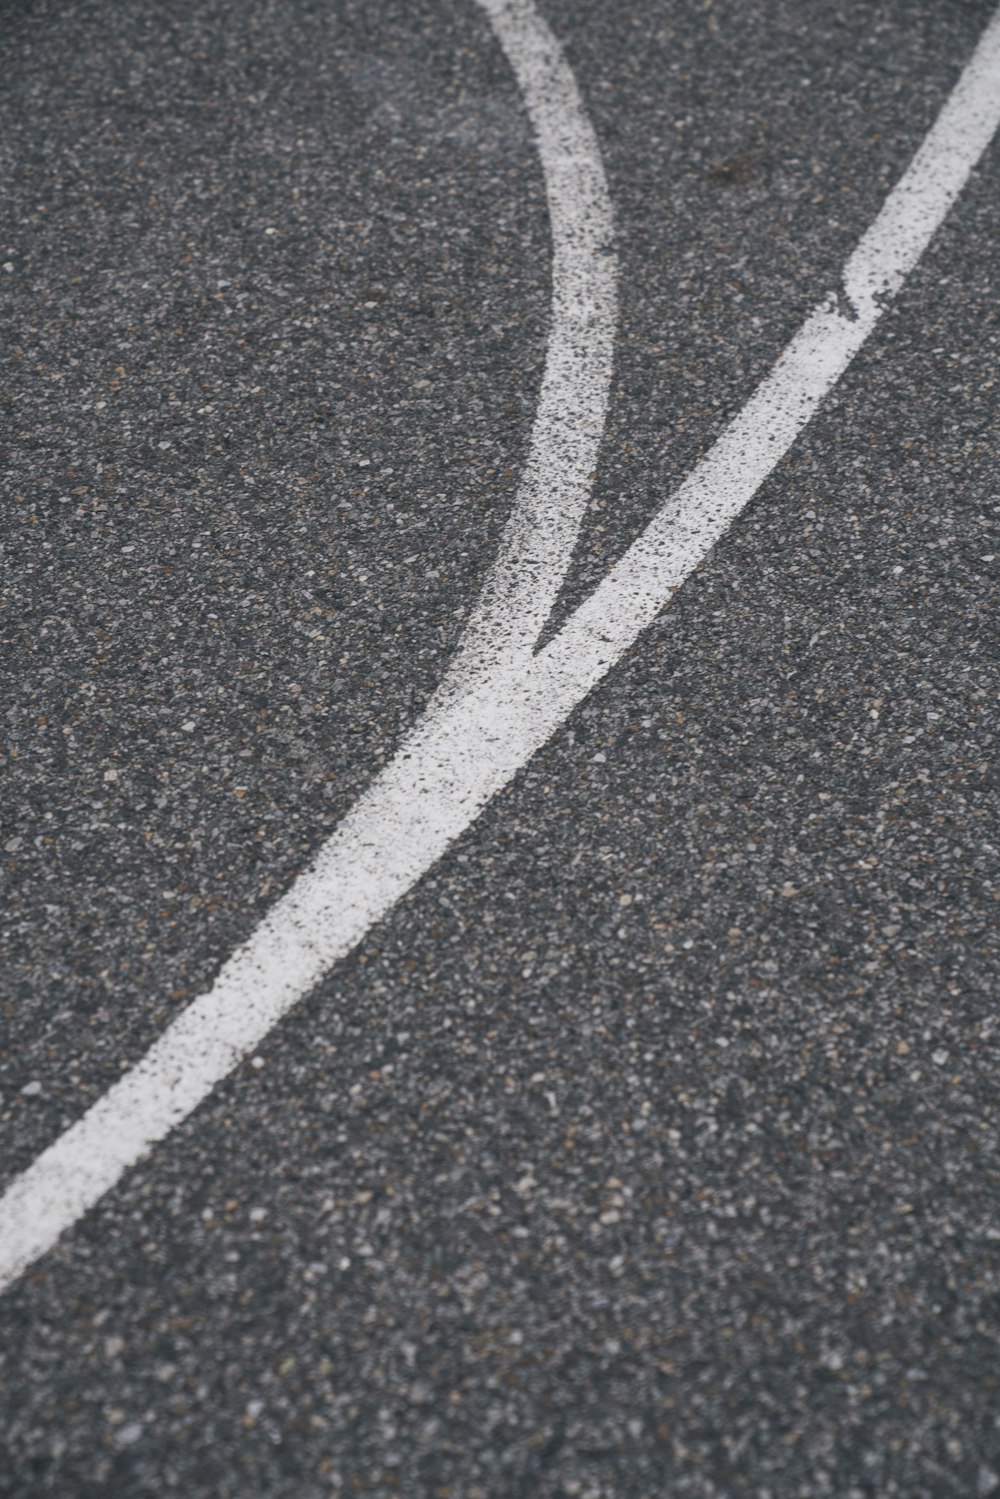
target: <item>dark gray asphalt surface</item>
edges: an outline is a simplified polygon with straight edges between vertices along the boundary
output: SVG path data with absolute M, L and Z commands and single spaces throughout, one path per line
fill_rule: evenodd
M 1000 152 L 994 147 L 880 330 L 753 504 L 653 630 L 422 884 L 207 1103 L 0 1301 L 0 1496 L 316 1499 L 327 1495 L 765 1498 L 1000 1496 L 1000 1261 L 995 790 Z M 0 8 L 4 484 L 2 1182 L 6 1183 L 134 1061 L 254 924 L 348 808 L 439 679 L 493 550 L 518 478 L 544 355 L 550 285 L 545 204 L 537 159 L 508 66 L 471 0 L 37 1 Z M 561 609 L 580 599 L 739 406 L 827 286 L 928 128 L 992 9 L 977 2 L 546 0 L 601 142 L 617 219 L 623 310 L 612 408 L 588 524 Z

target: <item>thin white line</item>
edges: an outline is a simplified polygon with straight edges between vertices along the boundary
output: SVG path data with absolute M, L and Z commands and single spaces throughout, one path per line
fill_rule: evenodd
M 570 673 L 583 692 L 590 688 L 633 642 L 740 513 L 857 354 L 954 203 L 1000 123 L 1000 13 L 998 9 L 921 147 L 845 265 L 842 290 L 819 306 L 793 338 L 762 385 L 629 550 L 541 655 L 556 675 Z
M 845 267 L 846 312 L 833 296 L 811 315 L 748 404 L 608 577 L 540 654 L 526 659 L 519 645 L 489 670 L 469 675 L 465 688 L 440 697 L 297 882 L 223 968 L 215 985 L 173 1023 L 140 1063 L 15 1181 L 0 1203 L 0 1285 L 7 1284 L 101 1197 L 146 1150 L 178 1124 L 442 854 L 636 639 L 770 473 L 877 323 L 882 310 L 927 245 L 1000 123 L 1000 18 L 998 11 L 917 156 Z
M 529 448 L 512 511 L 498 551 L 441 690 L 445 696 L 461 689 L 472 675 L 517 651 L 529 655 L 550 613 L 569 563 L 591 490 L 605 419 L 613 362 L 616 310 L 612 209 L 598 144 L 563 52 L 531 0 L 480 0 L 517 79 L 534 133 L 544 176 L 552 245 L 552 313 L 544 373 Z
M 49 1246 L 157 1140 L 163 1138 L 415 881 L 475 814 L 465 809 L 459 783 L 434 793 L 434 732 L 418 755 L 419 732 L 410 736 L 385 774 L 344 820 L 311 866 L 222 969 L 212 989 L 184 1010 L 137 1066 L 14 1182 L 0 1202 L 0 1289 Z M 501 44 L 524 99 L 543 169 L 552 243 L 552 311 L 544 371 L 528 454 L 510 518 L 458 652 L 422 723 L 429 726 L 465 722 L 475 698 L 466 691 L 497 662 L 528 658 L 551 609 L 569 562 L 588 498 L 602 436 L 612 369 L 616 305 L 611 206 L 597 141 L 561 48 L 531 0 L 477 0 Z M 518 768 L 511 762 L 493 792 Z

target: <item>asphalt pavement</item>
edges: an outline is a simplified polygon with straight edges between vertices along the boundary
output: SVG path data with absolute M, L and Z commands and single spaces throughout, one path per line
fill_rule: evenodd
M 996 763 L 1000 146 L 993 145 L 877 331 L 752 502 L 639 642 L 426 876 L 220 1086 L 0 1299 L 0 1494 L 5 1499 L 323 1499 L 334 1495 L 432 1499 L 985 1499 L 1000 1494 L 1000 1186 Z M 384 764 L 443 677 L 519 484 L 545 359 L 552 283 L 545 185 L 521 94 L 485 16 L 472 0 L 9 0 L 0 10 L 0 345 L 3 442 L 1 1188 L 134 1064 L 274 904 Z M 588 514 L 551 631 L 584 599 L 751 394 L 840 269 L 925 136 L 993 12 L 975 0 L 539 0 L 572 69 L 602 153 L 614 212 L 620 305 L 611 401 Z

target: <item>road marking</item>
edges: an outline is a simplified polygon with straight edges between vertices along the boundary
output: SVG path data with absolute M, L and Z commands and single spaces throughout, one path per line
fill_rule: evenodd
M 403 776 L 401 799 L 424 809 L 423 831 L 400 827 L 396 861 L 391 858 L 392 820 L 363 798 L 307 871 L 221 971 L 214 987 L 183 1012 L 141 1062 L 19 1178 L 0 1202 L 0 1290 L 51 1244 L 157 1140 L 163 1138 L 417 879 L 475 814 L 441 806 L 435 818 L 428 797 L 413 796 Z M 531 0 L 477 0 L 507 57 L 525 104 L 542 165 L 552 244 L 552 310 L 544 372 L 527 456 L 510 519 L 459 648 L 424 722 L 441 722 L 443 704 L 461 698 L 464 685 L 483 678 L 493 661 L 528 658 L 559 591 L 585 511 L 603 430 L 612 370 L 616 311 L 612 213 L 599 148 L 562 49 Z M 393 763 L 419 776 L 409 739 Z
M 164 1138 L 434 863 L 631 645 L 755 493 L 857 353 L 950 208 L 1000 123 L 1000 16 L 998 10 L 914 160 L 846 265 L 843 286 L 808 318 L 750 401 L 603 582 L 540 654 L 525 652 L 523 633 L 504 611 L 518 606 L 526 585 L 514 579 L 497 590 L 480 617 L 494 622 L 506 646 L 493 660 L 450 676 L 395 756 L 340 824 L 312 864 L 223 967 L 213 988 L 190 1005 L 135 1067 L 16 1179 L 0 1203 L 0 1286 L 8 1284 L 102 1196 L 154 1143 Z M 525 0 L 509 5 L 489 0 L 486 9 L 517 30 L 518 18 L 531 17 L 525 45 L 556 46 Z M 510 50 L 511 30 L 501 40 Z
M 612 210 L 599 147 L 563 52 L 531 0 L 478 0 L 505 52 L 517 80 L 533 130 L 543 171 L 552 243 L 552 312 L 544 373 L 527 456 L 509 522 L 448 674 L 448 686 L 457 686 L 503 654 L 531 652 L 554 606 L 588 502 L 604 426 L 613 364 L 616 306 Z

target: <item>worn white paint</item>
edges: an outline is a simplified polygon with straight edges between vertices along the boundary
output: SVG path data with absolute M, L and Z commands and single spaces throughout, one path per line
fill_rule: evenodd
M 557 491 L 556 522 L 544 516 L 542 491 L 527 488 L 526 515 L 513 520 L 460 664 L 393 759 L 343 821 L 312 864 L 223 968 L 213 988 L 189 1006 L 138 1064 L 16 1180 L 0 1203 L 0 1285 L 9 1283 L 108 1190 L 157 1141 L 162 1140 L 431 866 L 638 637 L 768 476 L 863 343 L 944 217 L 1000 123 L 1000 16 L 998 12 L 915 159 L 845 267 L 844 285 L 811 315 L 747 405 L 604 581 L 541 653 L 531 654 L 568 560 L 585 492 L 577 481 Z M 483 0 L 523 84 L 533 53 L 559 78 L 559 50 L 527 0 Z M 580 436 L 566 451 L 579 457 L 597 438 L 581 415 Z M 591 394 L 602 415 L 607 381 L 590 369 Z M 571 135 L 549 134 L 557 150 L 560 138 L 594 145 L 586 126 Z M 563 104 L 579 112 L 575 91 L 567 91 Z M 565 377 L 572 383 L 579 364 L 569 359 Z M 602 297 L 611 295 L 605 262 Z M 599 265 L 603 246 L 593 243 L 593 259 Z M 533 578 L 543 592 L 536 607 Z M 544 454 L 532 455 L 544 473 Z
M 589 498 L 604 425 L 612 370 L 616 312 L 612 211 L 599 148 L 562 50 L 531 0 L 478 0 L 504 49 L 519 86 L 534 133 L 544 177 L 552 244 L 552 310 L 545 366 L 529 448 L 509 522 L 444 687 L 448 694 L 489 663 L 516 653 L 530 654 L 555 602 Z

